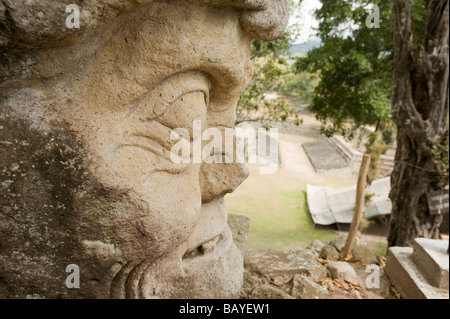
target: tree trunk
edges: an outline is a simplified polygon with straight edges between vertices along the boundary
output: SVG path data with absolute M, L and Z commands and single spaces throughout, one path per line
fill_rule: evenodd
M 411 0 L 394 0 L 394 22 L 395 62 L 394 83 L 392 99 L 392 115 L 398 129 L 397 141 L 398 145 L 391 185 L 390 197 L 393 205 L 390 222 L 388 246 L 411 246 L 415 237 L 438 238 L 442 216 L 430 216 L 426 197 L 427 193 L 443 187 L 442 177 L 431 153 L 432 147 L 447 133 L 446 124 L 448 116 L 449 54 L 448 48 L 449 32 L 449 0 L 429 0 L 427 22 L 422 44 L 415 47 L 413 41 L 411 14 Z

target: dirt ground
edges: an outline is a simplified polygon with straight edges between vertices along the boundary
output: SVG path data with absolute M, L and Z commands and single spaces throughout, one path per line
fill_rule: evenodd
M 306 184 L 336 188 L 357 184 L 357 179 L 352 174 L 350 167 L 323 173 L 317 173 L 302 146 L 305 143 L 311 142 L 322 138 L 320 134 L 321 123 L 315 119 L 315 115 L 305 111 L 300 115 L 304 123 L 299 127 L 284 125 L 279 131 L 279 146 L 281 166 L 274 175 L 259 175 L 259 166 L 248 164 L 251 175 L 233 194 L 227 195 L 227 204 L 231 209 L 233 213 L 246 215 L 254 221 L 259 216 L 251 213 L 247 215 L 243 210 L 243 206 L 248 204 L 249 200 L 245 201 L 244 198 L 248 198 L 250 193 L 254 197 L 258 197 L 275 204 L 278 200 L 280 190 L 290 192 L 297 192 L 306 191 Z M 365 233 L 361 235 L 361 240 L 376 248 L 376 254 L 385 254 L 386 239 L 384 230 L 386 226 L 379 222 L 373 222 Z M 349 225 L 334 225 L 327 227 L 316 225 L 314 229 L 346 233 Z M 273 210 L 266 213 L 271 215 L 265 218 L 276 220 L 280 218 L 280 212 Z M 294 249 L 289 245 L 285 247 L 280 247 L 275 249 Z M 279 210 L 283 209 L 280 203 Z M 251 210 L 252 206 L 247 208 Z M 235 212 L 237 208 L 241 209 Z

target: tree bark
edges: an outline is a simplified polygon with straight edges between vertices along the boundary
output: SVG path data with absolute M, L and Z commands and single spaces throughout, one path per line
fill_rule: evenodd
M 415 237 L 438 238 L 442 216 L 430 216 L 426 199 L 427 192 L 443 188 L 443 182 L 431 152 L 433 145 L 441 141 L 443 136 L 448 133 L 446 126 L 448 116 L 449 58 L 449 0 L 429 0 L 427 22 L 422 44 L 414 46 L 411 13 L 411 0 L 394 0 L 394 25 L 395 61 L 394 84 L 392 98 L 392 117 L 398 128 L 397 140 L 398 144 L 394 169 L 391 180 L 391 191 L 390 196 L 393 205 L 389 229 L 388 246 L 411 246 Z

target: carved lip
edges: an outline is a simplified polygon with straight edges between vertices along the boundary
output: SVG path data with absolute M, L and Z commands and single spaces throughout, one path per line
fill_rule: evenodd
M 187 249 L 182 258 L 182 261 L 187 262 L 191 260 L 202 258 L 215 255 L 226 248 L 231 238 L 231 232 L 229 228 L 225 226 L 225 229 L 218 235 L 198 245 L 193 248 Z
M 232 237 L 230 228 L 228 226 L 227 222 L 228 216 L 223 198 L 219 198 L 216 200 L 202 205 L 202 211 L 197 224 L 181 251 L 181 255 L 182 261 L 187 262 L 187 261 L 201 258 L 205 258 L 208 256 L 215 256 L 225 250 L 229 246 L 228 243 Z

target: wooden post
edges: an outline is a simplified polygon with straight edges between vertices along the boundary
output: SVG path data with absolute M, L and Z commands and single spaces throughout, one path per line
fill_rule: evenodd
M 341 253 L 341 258 L 345 260 L 348 259 L 353 247 L 355 238 L 357 233 L 360 221 L 362 217 L 363 210 L 365 197 L 365 192 L 366 182 L 371 156 L 367 154 L 365 154 L 362 161 L 360 169 L 357 183 L 356 196 L 356 201 L 355 205 L 353 218 L 352 222 L 344 248 Z

